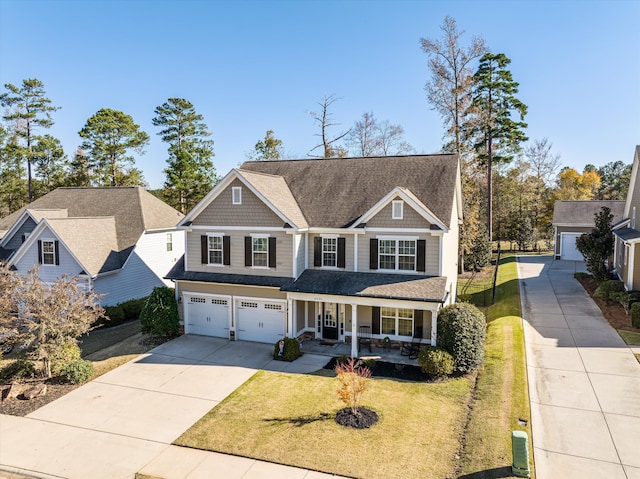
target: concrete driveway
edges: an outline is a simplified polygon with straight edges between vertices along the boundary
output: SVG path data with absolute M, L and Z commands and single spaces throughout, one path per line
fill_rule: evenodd
M 532 419 L 532 428 L 535 462 L 538 479 L 640 479 L 640 366 L 630 349 L 603 317 L 600 310 L 573 276 L 576 271 L 584 270 L 583 262 L 555 261 L 550 257 L 538 256 L 523 256 L 518 258 L 518 271 L 521 287 Z
M 235 342 L 201 336 L 182 336 L 92 381 L 25 417 L 0 416 L 0 468 L 41 477 L 108 479 L 133 478 L 135 473 L 143 469 L 149 473 L 155 472 L 168 479 L 204 477 L 221 477 L 218 471 L 226 471 L 224 479 L 255 477 L 285 477 L 307 478 L 324 476 L 313 472 L 246 459 L 168 446 L 195 422 L 260 369 L 297 373 L 305 373 L 321 369 L 328 357 L 308 354 L 291 363 L 271 360 L 273 347 L 267 344 Z

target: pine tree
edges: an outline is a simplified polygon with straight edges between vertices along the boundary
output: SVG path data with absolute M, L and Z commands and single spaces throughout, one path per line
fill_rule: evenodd
M 164 198 L 170 205 L 184 213 L 188 211 L 213 188 L 217 180 L 215 168 L 212 161 L 213 153 L 213 141 L 206 138 L 212 136 L 203 120 L 203 116 L 197 113 L 193 105 L 184 98 L 170 98 L 164 103 L 155 109 L 156 116 L 152 119 L 153 124 L 162 128 L 158 135 L 169 145 L 168 152 L 167 167 L 164 171 L 166 178 L 163 191 Z
M 254 161 L 278 161 L 282 159 L 282 141 L 274 136 L 274 130 L 267 130 L 264 140 L 258 141 L 255 146 L 254 151 L 249 154 L 248 158 Z

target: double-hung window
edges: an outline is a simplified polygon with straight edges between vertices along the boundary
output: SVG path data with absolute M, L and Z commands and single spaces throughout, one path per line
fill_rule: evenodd
M 252 263 L 254 267 L 269 267 L 268 254 L 268 237 L 252 237 Z
M 172 233 L 167 233 L 166 236 L 166 250 L 167 252 L 171 252 L 173 249 Z
M 42 240 L 42 264 L 49 265 L 56 265 L 56 259 L 55 242 L 50 240 Z
M 379 268 L 385 270 L 416 271 L 416 240 L 388 239 L 381 239 L 379 242 Z
M 223 235 L 208 235 L 208 263 L 214 265 L 223 265 Z
M 407 336 L 409 337 L 413 336 L 414 311 L 412 309 L 398 308 L 381 308 L 380 312 L 381 324 L 381 333 L 387 335 Z
M 322 267 L 337 267 L 337 242 L 338 242 L 336 237 L 322 237 Z

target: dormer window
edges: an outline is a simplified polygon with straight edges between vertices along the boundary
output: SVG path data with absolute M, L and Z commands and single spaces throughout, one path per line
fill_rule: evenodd
M 232 204 L 235 205 L 241 205 L 242 203 L 242 187 L 232 187 Z
M 403 219 L 403 206 L 404 202 L 401 200 L 394 200 L 392 203 L 392 219 Z

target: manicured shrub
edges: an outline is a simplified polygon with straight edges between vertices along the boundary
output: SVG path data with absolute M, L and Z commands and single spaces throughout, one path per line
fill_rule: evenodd
M 71 384 L 80 384 L 89 380 L 92 376 L 94 372 L 94 367 L 91 361 L 80 359 L 76 359 L 69 362 L 61 371 L 60 378 L 64 381 Z
M 120 305 L 123 310 L 126 320 L 139 319 L 142 309 L 147 299 L 148 298 L 138 298 L 129 300 L 122 303 Z
M 452 374 L 454 370 L 455 364 L 453 356 L 448 352 L 442 348 L 431 346 L 427 346 L 422 348 L 419 354 L 418 363 L 423 372 L 437 377 L 446 376 Z
M 276 342 L 274 346 L 274 359 L 292 362 L 293 361 L 302 355 L 299 342 L 295 339 L 286 337 L 283 339 L 284 343 L 283 352 L 280 356 L 280 341 Z
M 606 280 L 599 285 L 594 292 L 594 296 L 604 299 L 608 301 L 617 301 L 612 296 L 613 293 L 624 292 L 625 290 L 624 283 L 619 280 Z
M 455 363 L 454 372 L 469 373 L 476 369 L 483 362 L 486 331 L 486 320 L 484 314 L 474 306 L 468 303 L 458 303 L 444 307 L 438 314 L 437 342 L 438 346 L 446 350 L 453 356 Z
M 0 369 L 0 380 L 7 380 L 30 379 L 36 377 L 36 367 L 32 361 L 25 359 L 17 359 Z
M 166 287 L 155 287 L 150 295 L 141 311 L 140 318 L 142 332 L 157 336 L 174 336 L 178 335 L 179 329 L 179 322 L 177 302 L 176 302 L 173 289 Z
M 631 311 L 631 320 L 632 326 L 636 328 L 640 328 L 640 302 L 637 302 L 632 304 L 630 309 Z
M 81 355 L 81 351 L 78 345 L 74 342 L 69 342 L 61 346 L 51 358 L 51 372 L 53 376 L 59 376 L 62 370 L 73 360 L 80 359 Z

